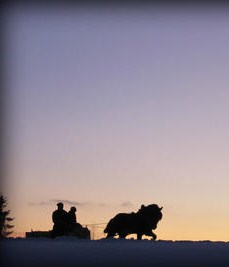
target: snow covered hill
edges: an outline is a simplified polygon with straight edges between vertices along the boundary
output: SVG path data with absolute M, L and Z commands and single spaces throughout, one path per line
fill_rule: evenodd
M 4 267 L 38 267 L 53 266 L 57 267 L 61 266 L 74 267 L 78 266 L 82 267 L 97 266 L 105 267 L 122 266 L 141 266 L 146 267 L 158 266 L 162 267 L 166 266 L 199 267 L 197 266 L 218 267 L 229 267 L 229 242 L 193 241 L 171 241 L 131 240 L 120 240 L 116 239 L 108 240 L 81 240 L 74 238 L 58 238 L 54 240 L 46 239 L 33 239 L 17 238 L 15 239 L 8 239 L 1 242 L 2 261 Z

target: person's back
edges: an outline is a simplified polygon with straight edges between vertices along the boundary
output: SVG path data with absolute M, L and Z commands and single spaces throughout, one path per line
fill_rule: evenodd
M 65 224 L 66 222 L 67 212 L 64 210 L 55 210 L 53 213 L 52 217 L 53 219 L 53 223 L 56 224 Z
M 68 213 L 68 219 L 69 223 L 74 224 L 77 222 L 76 215 L 76 208 L 75 207 L 71 207 L 70 211 Z
M 68 228 L 70 232 L 72 232 L 77 231 L 83 228 L 83 226 L 79 223 L 77 222 L 76 213 L 76 209 L 75 207 L 71 207 L 70 211 L 68 213 Z
M 71 208 L 68 213 L 68 225 L 69 231 L 72 231 L 76 228 L 77 224 L 76 213 L 76 209 L 75 207 L 71 207 Z
M 63 208 L 63 203 L 57 203 L 58 209 L 54 211 L 52 215 L 52 219 L 54 224 L 53 229 L 53 234 L 54 236 L 63 235 L 66 233 L 67 222 L 68 218 L 68 214 Z

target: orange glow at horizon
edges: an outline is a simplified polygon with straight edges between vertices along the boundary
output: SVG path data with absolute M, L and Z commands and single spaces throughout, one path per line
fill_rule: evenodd
M 206 216 L 192 218 L 191 212 L 188 218 L 181 218 L 177 217 L 164 209 L 162 219 L 158 224 L 154 232 L 157 236 L 157 240 L 182 240 L 199 241 L 203 240 L 218 241 L 223 241 L 228 242 L 229 238 L 229 234 L 227 234 L 227 226 L 228 224 L 226 220 L 221 220 L 218 218 L 206 218 Z M 46 207 L 38 208 L 34 208 L 34 215 L 31 211 L 25 220 L 20 221 L 22 225 L 19 227 L 16 223 L 14 229 L 14 233 L 10 236 L 15 237 L 25 237 L 25 232 L 34 231 L 48 231 L 52 229 L 53 224 L 51 218 L 52 209 L 49 206 L 48 213 Z M 87 226 L 90 230 L 92 239 L 98 239 L 103 238 L 106 236 L 103 231 L 108 221 L 118 212 L 126 212 L 137 211 L 133 209 L 121 209 L 115 208 L 116 212 L 110 212 L 110 214 L 106 214 L 102 211 L 97 211 L 97 216 L 90 216 L 90 209 L 86 210 L 78 208 L 78 213 L 77 217 L 79 222 L 84 226 Z M 136 235 L 130 235 L 126 237 L 136 239 Z M 143 236 L 143 238 L 150 239 L 149 237 Z M 207 220 L 209 224 L 205 224 Z M 17 222 L 17 218 L 15 222 Z

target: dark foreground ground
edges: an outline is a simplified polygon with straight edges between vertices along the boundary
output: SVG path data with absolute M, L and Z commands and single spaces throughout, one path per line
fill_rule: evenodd
M 229 267 L 229 242 L 219 242 L 201 241 L 197 242 L 191 241 L 174 241 L 126 240 L 96 240 L 92 241 L 86 240 L 79 240 L 75 238 L 62 238 L 53 240 L 45 239 L 27 239 L 21 238 L 19 239 L 10 239 L 1 241 L 1 255 L 2 260 L 1 267 L 39 267 L 52 266 L 57 267 L 62 266 L 71 267 L 81 266 L 79 267 L 100 266 L 112 267 L 115 266 L 140 266 L 147 267 L 157 266 L 196 267 L 200 266 L 215 267 Z

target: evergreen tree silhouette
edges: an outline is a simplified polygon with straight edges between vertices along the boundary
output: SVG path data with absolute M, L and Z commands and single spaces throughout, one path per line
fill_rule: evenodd
M 7 201 L 5 197 L 1 194 L 0 197 L 0 238 L 5 238 L 11 234 L 13 233 L 12 229 L 14 226 L 9 223 L 15 219 L 11 217 L 9 217 L 10 211 L 11 210 L 5 210 L 7 205 Z

